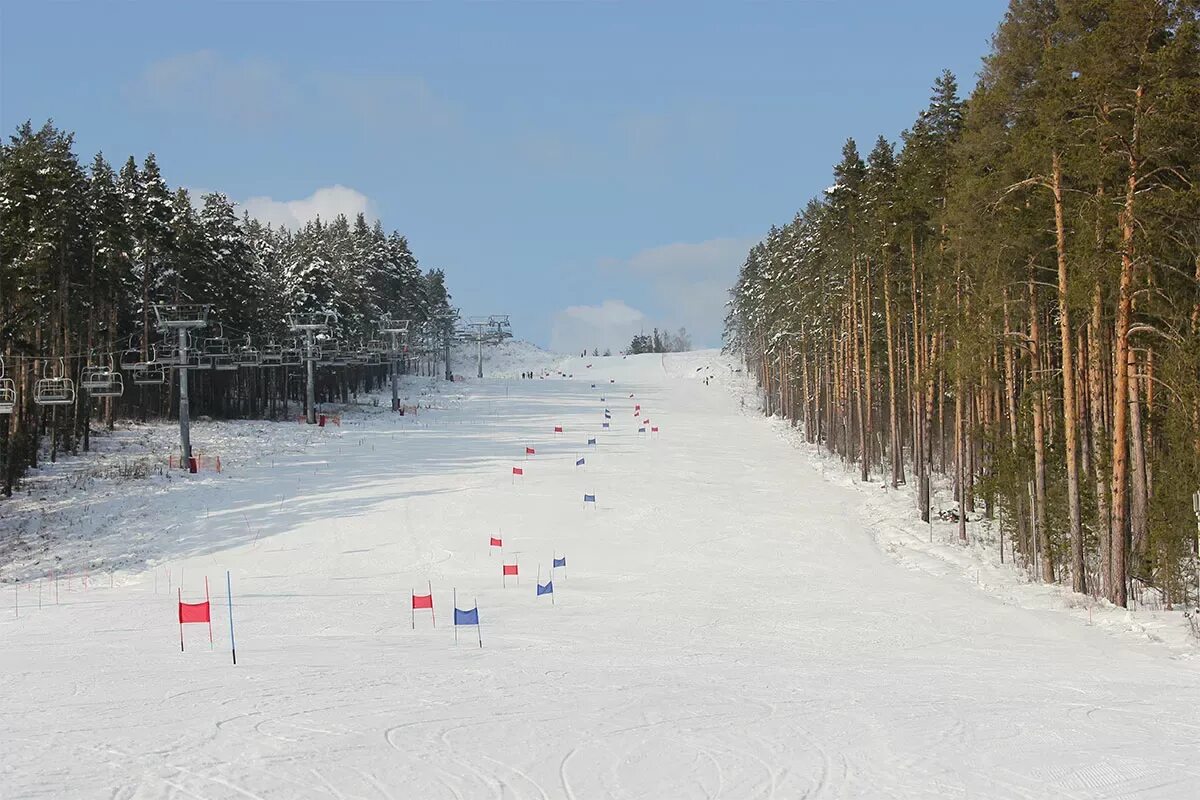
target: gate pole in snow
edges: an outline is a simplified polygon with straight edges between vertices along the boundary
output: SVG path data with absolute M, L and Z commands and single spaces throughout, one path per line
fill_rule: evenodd
M 227 594 L 230 625 L 230 635 L 231 651 L 233 663 L 236 667 L 236 647 L 234 631 L 234 623 L 232 609 L 231 579 L 229 570 L 227 573 Z

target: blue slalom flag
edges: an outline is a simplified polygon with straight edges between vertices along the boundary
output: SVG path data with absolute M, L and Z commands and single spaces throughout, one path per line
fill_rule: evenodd
M 606 411 L 604 413 L 604 418 L 607 419 L 611 419 L 611 415 L 610 412 Z
M 606 398 L 604 397 L 602 397 L 600 398 L 601 402 L 605 402 L 606 400 Z
M 553 568 L 566 567 L 566 557 L 564 556 L 560 558 L 553 558 Z
M 595 495 L 584 493 L 583 500 L 585 503 L 590 502 L 595 503 L 596 499 Z
M 639 427 L 638 432 L 640 433 L 644 433 L 646 432 L 646 428 L 644 427 Z
M 578 467 L 579 466 L 583 466 L 585 463 L 585 458 L 582 457 L 577 460 L 575 465 Z
M 602 423 L 602 428 L 605 429 L 609 429 L 611 424 L 607 422 L 603 422 L 605 423 Z
M 596 388 L 596 384 L 592 383 L 590 388 Z
M 587 440 L 587 445 L 596 445 L 597 441 L 595 437 L 589 437 Z
M 554 594 L 552 579 L 545 584 L 537 584 L 536 596 L 541 596 L 547 594 Z
M 454 625 L 479 625 L 478 607 L 468 610 L 462 610 L 455 607 Z

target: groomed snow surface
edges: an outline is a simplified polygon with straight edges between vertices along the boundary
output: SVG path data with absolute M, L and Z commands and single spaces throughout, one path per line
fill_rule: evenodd
M 404 391 L 436 407 L 402 417 L 372 406 L 346 412 L 342 426 L 316 430 L 289 423 L 198 426 L 198 439 L 231 452 L 223 474 L 92 481 L 68 512 L 47 507 L 40 529 L 28 498 L 14 500 L 2 524 L 21 527 L 25 548 L 10 552 L 2 600 L 20 605 L 0 613 L 0 798 L 656 798 L 1200 798 L 1200 662 L 1186 646 L 1148 642 L 1054 605 L 1030 587 L 977 585 L 931 548 L 889 554 L 920 535 L 880 531 L 880 492 L 823 476 L 837 469 L 790 443 L 781 426 L 753 414 L 734 364 L 713 352 L 621 358 L 556 358 L 513 349 L 491 378 L 447 385 L 409 378 Z M 202 600 L 206 575 L 213 589 L 214 647 L 204 625 L 188 625 L 186 653 L 179 650 L 174 589 L 182 582 L 186 601 Z M 452 589 L 465 609 L 478 599 L 483 647 L 466 627 L 456 647 L 450 622 Z M 409 594 L 432 583 L 437 626 L 420 610 L 413 631 Z M 232 573 L 239 664 L 230 663 L 225 571 Z M 534 595 L 535 573 L 546 576 L 555 553 L 569 561 L 554 577 L 555 601 Z M 519 585 L 501 586 L 503 561 L 520 564 Z M 545 379 L 515 379 L 522 369 L 552 370 Z M 73 574 L 55 593 L 47 570 Z M 492 535 L 504 538 L 504 557 L 487 546 Z M 644 416 L 662 433 L 636 433 Z

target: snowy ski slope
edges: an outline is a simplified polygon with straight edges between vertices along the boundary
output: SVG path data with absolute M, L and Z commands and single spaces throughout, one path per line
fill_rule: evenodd
M 62 589 L 57 605 L 44 588 L 41 609 L 23 593 L 19 613 L 0 613 L 0 798 L 381 798 L 400 799 L 547 798 L 1200 798 L 1200 663 L 1081 624 L 1068 615 L 1010 605 L 960 582 L 939 581 L 880 552 L 854 489 L 827 481 L 763 419 L 740 412 L 738 399 L 702 375 L 729 376 L 729 363 L 710 353 L 555 360 L 573 379 L 467 381 L 460 398 L 414 419 L 381 413 L 352 416 L 313 446 L 163 495 L 137 512 L 170 521 L 182 515 L 157 569 L 118 574 L 113 586 Z M 186 601 L 202 596 L 205 575 L 214 586 L 216 648 L 201 626 L 189 626 L 187 652 L 179 653 L 173 588 L 182 574 Z M 478 598 L 484 648 L 467 629 L 456 648 L 449 625 L 454 587 L 464 608 Z M 534 595 L 534 572 L 547 573 L 554 552 L 567 555 L 568 569 L 555 578 L 555 605 Z M 239 664 L 230 666 L 223 585 L 232 571 Z M 430 581 L 438 627 L 419 612 L 413 632 L 408 598 Z M 490 536 L 502 536 L 507 559 L 520 562 L 520 584 L 501 588 L 501 554 L 489 552 Z M 662 432 L 656 440 L 636 434 L 635 401 Z M 599 429 L 605 406 L 612 410 L 612 432 Z M 597 508 L 584 508 L 583 493 L 595 493 Z

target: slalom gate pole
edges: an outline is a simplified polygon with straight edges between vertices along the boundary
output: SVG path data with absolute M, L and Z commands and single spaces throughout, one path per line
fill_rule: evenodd
M 427 580 L 427 584 L 430 598 L 430 602 L 431 618 L 434 628 L 436 628 L 436 620 L 435 605 L 433 601 L 432 589 L 431 584 L 431 580 Z
M 205 579 L 205 583 L 206 603 L 208 607 L 208 623 L 210 638 L 210 649 L 213 649 L 212 615 L 211 612 L 211 602 L 209 594 L 209 582 L 206 574 Z
M 411 595 L 412 599 L 410 603 L 411 608 L 412 626 L 412 630 L 416 631 L 415 630 L 415 587 L 411 591 Z
M 476 597 L 474 602 L 475 604 L 476 615 L 477 623 L 476 621 L 477 634 L 479 643 L 479 647 L 482 648 L 481 625 L 478 616 L 478 602 Z
M 231 580 L 230 573 L 227 569 L 227 596 L 230 624 L 230 634 L 231 652 L 233 663 L 236 667 L 236 647 L 234 631 L 234 622 L 232 608 Z
M 181 615 L 181 610 L 180 608 L 182 604 L 181 592 L 181 588 L 177 588 L 178 593 L 177 598 L 178 604 L 177 609 L 177 613 L 180 617 L 179 625 L 180 633 L 180 638 L 181 652 L 184 652 L 184 640 L 183 625 Z
M 455 615 L 453 629 L 454 627 L 455 644 L 458 645 L 458 634 L 457 611 L 456 588 L 453 591 L 453 595 L 454 613 Z

